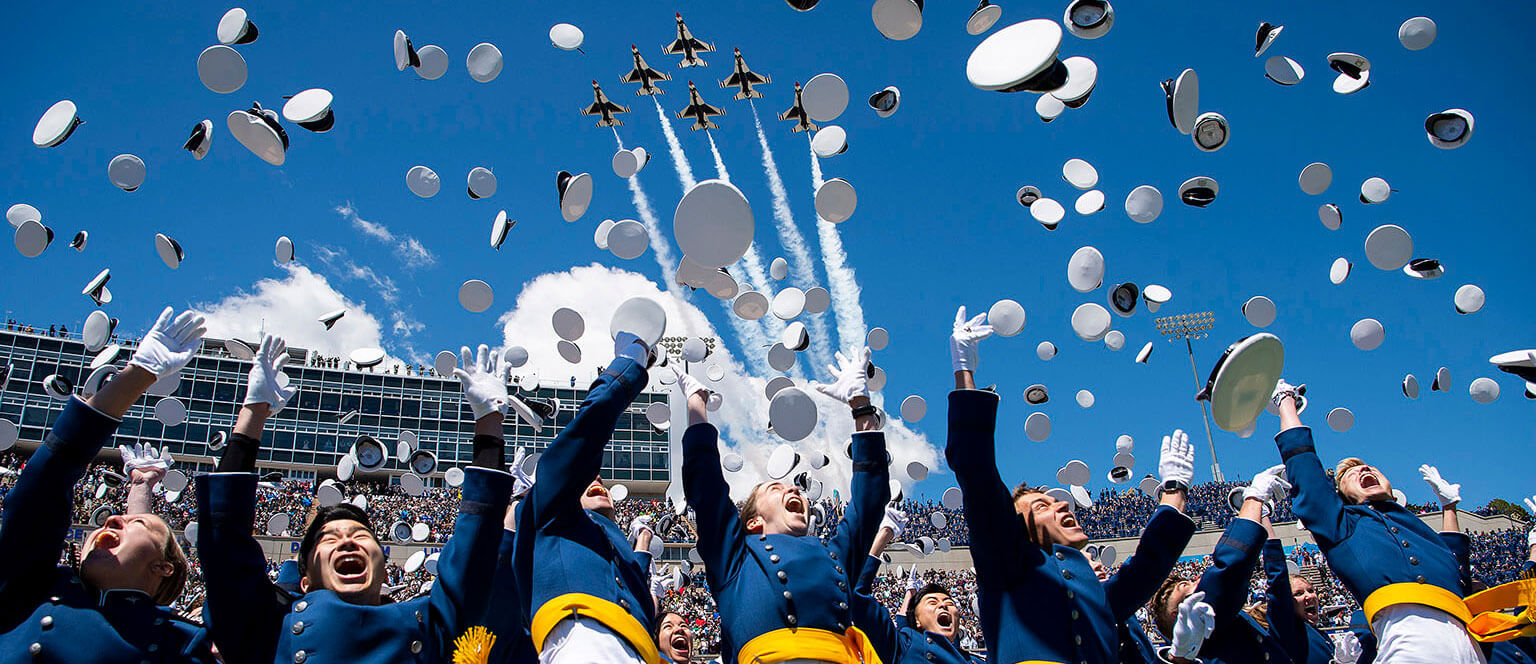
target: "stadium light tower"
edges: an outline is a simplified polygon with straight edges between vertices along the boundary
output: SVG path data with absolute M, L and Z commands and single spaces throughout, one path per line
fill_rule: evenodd
M 1212 312 L 1206 311 L 1158 318 L 1153 321 L 1159 332 L 1171 341 L 1184 340 L 1191 364 L 1191 368 L 1197 392 L 1202 388 L 1192 349 L 1192 341 L 1209 337 L 1208 331 L 1213 327 L 1214 317 Z M 1223 482 L 1224 478 L 1217 459 L 1211 428 L 1209 412 L 1205 401 L 1199 401 L 1208 441 L 1212 463 L 1213 480 Z

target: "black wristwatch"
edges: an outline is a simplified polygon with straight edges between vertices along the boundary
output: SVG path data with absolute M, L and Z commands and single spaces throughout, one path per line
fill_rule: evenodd
M 1189 490 L 1189 485 L 1181 480 L 1174 479 L 1164 480 L 1161 486 L 1161 493 L 1165 493 L 1183 492 L 1187 494 Z

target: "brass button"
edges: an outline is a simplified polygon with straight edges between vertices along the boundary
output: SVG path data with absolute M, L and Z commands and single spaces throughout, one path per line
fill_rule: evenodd
M 1082 643 L 1082 639 L 1081 635 L 1077 635 L 1073 637 L 1076 645 L 1081 645 Z
M 787 573 L 781 569 L 777 574 L 778 579 L 782 582 L 787 582 Z
M 1057 552 L 1053 555 L 1055 555 L 1056 559 L 1060 561 L 1064 560 L 1064 554 L 1060 552 Z
M 303 601 L 301 600 L 294 605 L 294 612 L 302 612 L 306 610 L 308 606 L 307 601 Z M 296 653 L 296 659 L 298 656 Z
M 1417 576 L 1416 581 L 1421 584 L 1426 583 L 1426 577 L 1422 575 L 1418 575 L 1420 576 Z
M 787 601 L 792 601 L 792 597 L 793 597 L 791 592 L 787 590 L 782 592 L 782 597 Z
M 797 624 L 797 617 L 793 614 L 789 614 L 786 618 L 786 622 L 791 625 Z
M 849 609 L 849 605 L 845 602 L 838 602 L 838 609 L 841 611 L 846 611 Z
M 1079 619 L 1080 615 L 1079 611 L 1074 608 L 1071 612 L 1071 619 L 1075 620 Z
M 1410 547 L 1410 543 L 1407 541 L 1402 541 L 1402 547 L 1406 549 Z
M 410 649 L 413 654 L 418 654 L 422 651 L 423 647 L 422 641 L 418 640 L 413 640 L 410 645 Z
M 40 625 L 43 630 L 48 630 L 53 626 L 54 622 L 54 618 L 51 616 L 44 616 L 40 621 Z
M 1418 565 L 1419 563 L 1418 559 L 1416 557 L 1410 556 L 1409 561 L 1411 565 Z
M 770 562 L 776 564 L 780 562 L 780 556 L 777 554 L 772 554 L 770 557 Z
M 1064 579 L 1071 580 L 1073 576 L 1070 570 L 1062 570 L 1062 575 Z
M 763 547 L 765 551 L 770 551 L 770 552 L 774 550 L 774 546 L 771 544 L 767 544 Z
M 294 653 L 293 660 L 295 664 L 303 664 L 307 659 L 307 652 L 301 650 Z
M 1075 593 L 1073 590 L 1069 589 L 1066 594 L 1068 599 L 1074 599 L 1075 597 Z
M 294 623 L 291 628 L 292 635 L 298 635 L 302 634 L 305 629 L 305 624 L 301 621 Z

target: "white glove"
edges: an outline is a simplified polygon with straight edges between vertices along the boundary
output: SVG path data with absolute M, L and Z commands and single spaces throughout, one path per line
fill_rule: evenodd
M 173 309 L 167 306 L 161 313 L 153 327 L 143 338 L 128 364 L 138 366 L 159 377 L 164 377 L 182 369 L 190 362 L 206 330 L 204 317 L 191 311 L 185 311 L 173 318 Z
M 1306 385 L 1292 386 L 1282 378 L 1278 380 L 1273 392 L 1270 402 L 1266 409 L 1272 415 L 1279 415 L 1279 404 L 1283 397 L 1289 396 L 1294 398 L 1298 415 L 1305 410 L 1307 402 L 1305 398 Z
M 1332 660 L 1334 664 L 1356 664 L 1363 654 L 1363 648 L 1357 636 L 1351 631 L 1345 630 L 1334 634 L 1334 654 Z
M 1527 548 L 1536 547 L 1536 528 L 1533 528 L 1528 535 L 1527 542 Z
M 1424 481 L 1429 485 L 1436 495 L 1442 509 L 1448 509 L 1460 502 L 1460 484 L 1452 484 L 1443 479 L 1436 467 L 1425 464 L 1419 467 L 1419 472 Z
M 138 468 L 156 469 L 162 473 L 168 470 L 174 462 L 168 447 L 163 447 L 157 452 L 154 446 L 136 442 L 132 447 L 120 444 L 119 448 L 123 461 L 125 475 Z
M 1214 628 L 1215 618 L 1214 608 L 1209 604 L 1204 602 L 1205 593 L 1202 591 L 1193 593 L 1180 603 L 1171 641 L 1172 654 L 1176 657 L 1187 659 L 1194 659 L 1206 639 Z
M 286 404 L 297 391 L 297 386 L 281 387 L 278 377 L 290 360 L 285 341 L 279 337 L 263 335 L 261 342 L 252 367 L 248 373 L 247 393 L 244 404 L 265 403 L 271 408 L 269 415 L 275 415 L 283 410 Z
M 978 349 L 979 341 L 988 337 L 994 332 L 992 326 L 985 324 L 986 314 L 979 314 L 969 319 L 966 318 L 966 308 L 962 305 L 957 311 L 950 340 L 950 348 L 954 371 L 974 371 L 979 364 Z
M 629 542 L 634 543 L 642 532 L 651 531 L 653 538 L 655 535 L 651 527 L 651 523 L 652 519 L 651 515 L 641 515 L 632 520 L 629 527 Z
M 1188 486 L 1192 484 L 1193 472 L 1194 448 L 1188 441 L 1188 435 L 1179 428 L 1170 436 L 1164 436 L 1161 445 L 1159 465 L 1160 479 L 1164 482 L 1171 480 L 1177 480 Z
M 1252 498 L 1267 502 L 1273 501 L 1277 502 L 1287 495 L 1292 486 L 1283 476 L 1285 472 L 1285 466 L 1282 464 L 1271 467 L 1257 474 L 1249 485 L 1243 491 L 1244 500 Z
M 513 462 L 511 466 L 510 472 L 514 477 L 514 486 L 513 495 L 520 495 L 531 489 L 534 484 L 534 480 L 523 471 L 522 462 L 526 455 L 524 448 L 520 446 L 515 448 Z
M 463 367 L 454 369 L 453 374 L 462 384 L 466 398 L 469 402 L 477 420 L 490 414 L 498 412 L 504 413 L 508 403 L 507 377 L 508 373 L 500 354 L 492 354 L 488 346 L 482 343 L 478 348 L 478 356 L 472 356 L 469 346 L 462 346 L 460 356 Z
M 910 571 L 906 588 L 914 593 L 922 587 L 922 580 L 918 573 L 918 566 L 914 563 Z
M 694 394 L 699 394 L 708 399 L 710 392 L 702 383 L 682 369 L 678 364 L 670 364 L 666 367 L 673 372 L 676 378 L 676 384 L 686 400 Z
M 893 531 L 892 540 L 899 540 L 905 529 L 908 519 L 906 514 L 887 504 L 885 508 L 885 513 L 880 525 L 881 529 L 889 528 Z
M 815 382 L 811 384 L 814 389 L 845 404 L 860 396 L 867 397 L 869 393 L 868 386 L 868 369 L 870 357 L 870 350 L 867 346 L 850 349 L 850 354 L 846 356 L 841 352 L 836 353 L 837 365 L 828 365 L 828 369 L 836 379 L 831 385 Z
M 650 349 L 638 336 L 631 333 L 621 331 L 615 336 L 614 357 L 625 357 L 633 360 L 642 367 L 649 366 Z
M 1528 512 L 1532 517 L 1536 517 L 1536 494 L 1531 497 L 1522 499 Z

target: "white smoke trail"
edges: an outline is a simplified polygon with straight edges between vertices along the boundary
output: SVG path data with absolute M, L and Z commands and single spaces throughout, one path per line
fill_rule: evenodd
M 765 375 L 772 371 L 766 364 L 766 348 L 778 340 L 785 326 L 784 322 L 770 314 L 756 321 L 746 321 L 735 315 L 730 302 L 723 302 L 725 313 L 737 335 L 745 357 L 755 365 L 760 365 L 759 370 Z M 734 267 L 733 272 L 739 282 L 746 281 L 754 288 L 772 300 L 774 292 L 762 263 L 761 255 L 754 241 L 742 258 Z M 730 175 L 711 133 L 706 132 L 715 164 L 717 177 L 730 183 Z M 798 377 L 805 377 L 798 362 L 791 372 Z
M 816 285 L 813 259 L 802 234 L 797 226 L 788 200 L 787 191 L 779 172 L 755 106 L 750 101 L 762 156 L 762 162 L 773 198 L 773 215 L 781 246 L 787 251 L 792 280 L 798 288 L 808 289 Z M 834 342 L 829 336 L 824 315 L 805 313 L 801 318 L 808 326 L 812 338 L 811 357 L 813 375 L 833 360 L 830 347 Z
M 654 95 L 652 97 L 669 149 L 674 165 L 684 192 L 692 188 L 696 183 L 691 167 L 677 137 L 665 112 Z
M 839 339 L 839 348 L 863 344 L 867 333 L 866 325 L 860 300 L 861 292 L 852 268 L 847 265 L 847 258 L 836 225 L 821 218 L 818 213 L 817 218 L 818 236 L 827 274 Z M 819 160 L 812 150 L 810 156 L 813 188 L 818 190 L 824 182 Z
M 674 277 L 676 265 L 669 242 L 662 232 L 659 222 L 646 194 L 640 184 L 637 173 L 627 178 L 629 188 L 632 194 L 632 201 L 648 232 L 651 251 L 660 269 L 663 285 L 671 295 L 686 300 L 686 291 L 677 285 Z M 624 149 L 624 144 L 615 127 L 614 134 L 619 150 Z

